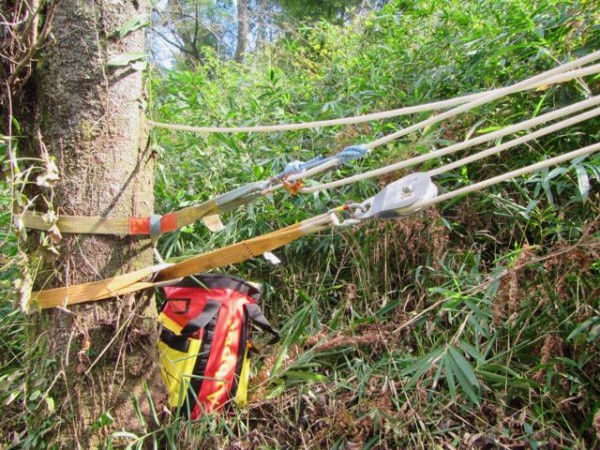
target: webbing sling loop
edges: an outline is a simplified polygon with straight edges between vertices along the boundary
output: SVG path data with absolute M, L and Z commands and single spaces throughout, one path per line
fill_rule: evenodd
M 158 215 L 154 215 L 149 217 L 133 217 L 129 218 L 113 217 L 87 216 L 58 216 L 57 220 L 51 222 L 46 220 L 43 214 L 28 211 L 24 211 L 20 216 L 23 225 L 28 228 L 46 231 L 55 226 L 63 233 L 86 234 L 142 235 L 152 235 L 153 228 L 155 233 L 162 234 L 173 231 L 182 226 L 180 223 L 180 212 L 166 214 L 162 216 Z
M 176 279 L 228 265 L 238 263 L 276 249 L 302 237 L 329 228 L 336 220 L 333 214 L 327 213 L 306 220 L 276 231 L 187 259 L 176 264 L 164 264 L 94 282 L 33 292 L 30 299 L 42 309 L 58 307 L 103 299 L 128 294 L 169 282 Z M 154 282 L 142 281 L 154 274 Z
M 153 247 L 156 247 L 157 242 L 159 238 L 162 233 L 162 216 L 154 214 L 154 215 L 150 216 L 150 237 Z
M 172 265 L 170 264 L 160 264 L 129 273 L 103 280 L 53 289 L 50 289 L 32 293 L 32 300 L 40 299 L 39 307 L 43 308 L 60 307 L 90 301 L 99 300 L 137 291 L 149 287 L 154 287 L 154 283 L 142 281 L 163 269 Z M 130 290 L 135 286 L 134 291 Z
M 28 228 L 46 231 L 55 226 L 63 233 L 84 234 L 140 235 L 148 235 L 155 243 L 162 234 L 174 231 L 192 223 L 201 218 L 227 211 L 248 203 L 261 195 L 264 183 L 256 182 L 241 187 L 196 205 L 188 207 L 163 215 L 154 214 L 148 217 L 130 217 L 71 216 L 59 215 L 56 221 L 48 221 L 45 214 L 27 211 L 23 212 L 20 216 L 23 225 Z
M 176 213 L 171 213 L 163 216 L 155 214 L 148 217 L 138 218 L 129 218 L 130 228 L 130 232 L 127 234 L 136 235 L 148 235 L 152 238 L 153 236 L 157 238 L 162 234 L 172 231 L 178 228 Z

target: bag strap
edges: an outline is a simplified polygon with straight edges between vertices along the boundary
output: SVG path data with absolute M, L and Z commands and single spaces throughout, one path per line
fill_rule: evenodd
M 205 328 L 217 314 L 220 307 L 220 302 L 213 300 L 208 300 L 204 310 L 196 317 L 188 322 L 179 334 L 165 328 L 162 329 L 160 335 L 160 340 L 170 347 L 181 352 L 186 353 L 189 348 L 189 343 L 188 338 L 201 329 Z
M 260 309 L 257 304 L 246 304 L 245 306 L 248 316 L 252 323 L 261 329 L 273 335 L 273 337 L 268 343 L 268 345 L 274 344 L 280 340 L 280 335 L 278 331 L 273 328 L 264 315 Z
M 216 316 L 219 310 L 220 306 L 220 302 L 213 300 L 209 299 L 206 304 L 204 310 L 196 317 L 188 322 L 181 331 L 181 336 L 189 337 L 201 329 L 202 329 L 210 322 L 212 318 Z

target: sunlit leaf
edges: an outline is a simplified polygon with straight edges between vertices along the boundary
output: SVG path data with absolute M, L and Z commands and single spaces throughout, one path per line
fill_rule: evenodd
M 474 386 L 478 387 L 478 383 L 474 373 L 470 365 L 454 347 L 450 347 L 448 362 L 462 390 L 472 402 L 478 405 L 480 400 L 478 395 L 475 390 Z
M 600 324 L 600 317 L 595 316 L 588 319 L 577 326 L 569 335 L 566 339 L 569 341 L 574 339 L 581 334 L 594 327 L 595 324 Z
M 143 14 L 135 17 L 123 24 L 119 30 L 119 35 L 121 39 L 125 37 L 128 34 L 145 26 L 149 25 L 150 21 L 150 16 L 147 14 Z
M 148 62 L 146 61 L 137 61 L 131 64 L 131 68 L 137 71 L 142 71 L 146 70 L 148 66 Z
M 403 370 L 400 374 L 402 376 L 412 375 L 407 384 L 407 387 L 412 387 L 420 377 L 432 367 L 442 354 L 444 350 L 443 347 L 440 347 L 435 349 L 426 355 L 410 366 Z
M 576 165 L 575 168 L 577 176 L 578 184 L 579 191 L 584 201 L 588 199 L 589 195 L 590 183 L 586 168 L 580 165 Z
M 476 348 L 466 342 L 462 340 L 458 340 L 458 345 L 467 353 L 479 363 L 483 363 L 483 359 L 481 355 L 477 350 Z
M 314 373 L 303 371 L 288 370 L 283 373 L 283 375 L 291 379 L 295 379 L 307 382 L 324 383 L 328 381 L 327 377 L 321 374 Z
M 445 369 L 446 381 L 452 398 L 456 398 L 457 394 L 456 384 L 454 375 L 453 368 L 449 361 L 449 357 L 443 358 L 443 362 Z
M 131 53 L 119 54 L 112 57 L 108 60 L 107 65 L 117 67 L 122 66 L 126 66 L 135 61 L 138 61 L 146 58 L 147 57 L 146 53 L 140 52 L 129 52 Z

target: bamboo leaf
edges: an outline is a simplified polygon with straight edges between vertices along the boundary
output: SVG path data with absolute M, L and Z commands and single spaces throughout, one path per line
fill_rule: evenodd
M 146 70 L 148 65 L 147 61 L 141 60 L 142 61 L 137 61 L 132 64 L 131 63 L 131 68 L 137 71 L 142 71 Z
M 593 177 L 598 181 L 600 181 L 600 166 L 593 163 L 584 163 L 583 165 L 591 172 Z
M 460 339 L 458 343 L 460 347 L 474 359 L 479 363 L 483 363 L 484 361 L 482 357 L 478 351 L 475 347 Z
M 558 167 L 549 172 L 549 173 L 545 178 L 546 180 L 550 180 L 560 175 L 564 174 L 567 170 L 566 168 L 562 167 Z
M 577 337 L 579 335 L 587 330 L 592 328 L 594 324 L 599 323 L 600 323 L 600 317 L 595 316 L 588 319 L 579 325 L 571 332 L 567 338 L 568 341 L 570 341 Z
M 427 354 L 410 366 L 401 371 L 400 376 L 406 376 L 411 373 L 421 371 L 422 368 L 426 368 L 424 369 L 427 370 L 434 360 L 442 353 L 443 349 L 440 347 Z
M 433 366 L 445 349 L 440 347 L 441 348 L 436 349 L 429 353 L 407 368 L 402 371 L 400 375 L 405 376 L 412 373 L 413 374 L 409 380 L 407 384 L 407 388 L 414 386 L 418 379 Z
M 324 375 L 305 371 L 287 370 L 289 371 L 285 371 L 283 375 L 289 378 L 303 381 L 307 382 L 318 383 L 325 383 L 329 381 Z
M 575 168 L 577 176 L 579 191 L 584 201 L 588 199 L 590 187 L 590 183 L 588 175 L 586 169 L 580 165 L 576 165 Z
M 275 387 L 266 395 L 266 399 L 273 399 L 279 396 L 285 392 L 286 388 L 286 384 L 284 380 L 280 378 L 278 378 L 273 381 L 273 384 L 275 384 Z
M 449 366 L 453 372 L 461 388 L 466 395 L 474 404 L 479 405 L 479 398 L 474 389 L 473 390 L 473 386 L 466 375 L 461 369 L 451 354 L 450 358 L 447 358 Z
M 443 365 L 444 363 L 447 384 L 452 398 L 456 398 L 457 394 L 456 383 L 454 374 L 453 369 L 449 361 L 450 357 L 443 358 Z
M 115 55 L 108 60 L 107 66 L 118 67 L 122 66 L 126 66 L 135 61 L 138 61 L 146 58 L 147 57 L 146 53 L 140 52 L 131 52 L 127 53 Z
M 453 346 L 449 348 L 450 354 L 467 378 L 472 385 L 479 387 L 478 381 L 474 371 L 470 363 L 466 360 L 462 354 L 456 347 Z

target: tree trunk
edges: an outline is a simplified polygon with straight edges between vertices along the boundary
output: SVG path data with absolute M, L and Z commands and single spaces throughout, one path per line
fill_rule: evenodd
M 59 215 L 146 216 L 153 212 L 153 157 L 147 145 L 148 135 L 143 125 L 143 107 L 144 101 L 142 72 L 126 67 L 108 67 L 107 62 L 114 55 L 144 51 L 144 30 L 138 30 L 120 38 L 119 31 L 124 23 L 147 11 L 138 2 L 107 2 L 100 0 L 61 0 L 57 5 L 52 32 L 53 40 L 38 63 L 35 74 L 37 86 L 30 94 L 35 113 L 33 123 L 35 147 L 48 165 L 54 158 L 60 179 L 45 195 L 45 202 L 35 202 L 39 211 L 41 203 L 49 203 Z M 132 399 L 140 403 L 142 412 L 148 409 L 148 397 L 141 385 L 146 377 L 151 390 L 159 379 L 155 365 L 154 346 L 156 309 L 151 298 L 138 295 L 86 304 L 42 313 L 34 326 L 31 345 L 43 345 L 48 380 L 56 380 L 47 391 L 57 405 L 57 413 L 62 420 L 53 438 L 61 448 L 96 448 L 109 432 L 116 430 L 141 432 L 146 425 L 136 413 Z M 43 253 L 44 270 L 37 274 L 36 283 L 39 289 L 97 280 L 150 265 L 152 261 L 152 250 L 148 239 L 91 235 L 65 235 L 57 246 L 58 254 Z
M 247 0 L 237 0 L 237 21 L 238 25 L 237 34 L 237 44 L 234 59 L 237 63 L 242 63 L 247 52 L 248 38 L 249 27 L 248 18 L 248 7 Z
M 259 52 L 265 47 L 265 35 L 266 37 L 265 29 L 268 23 L 267 12 L 267 0 L 258 0 L 257 26 L 257 32 L 256 51 Z

